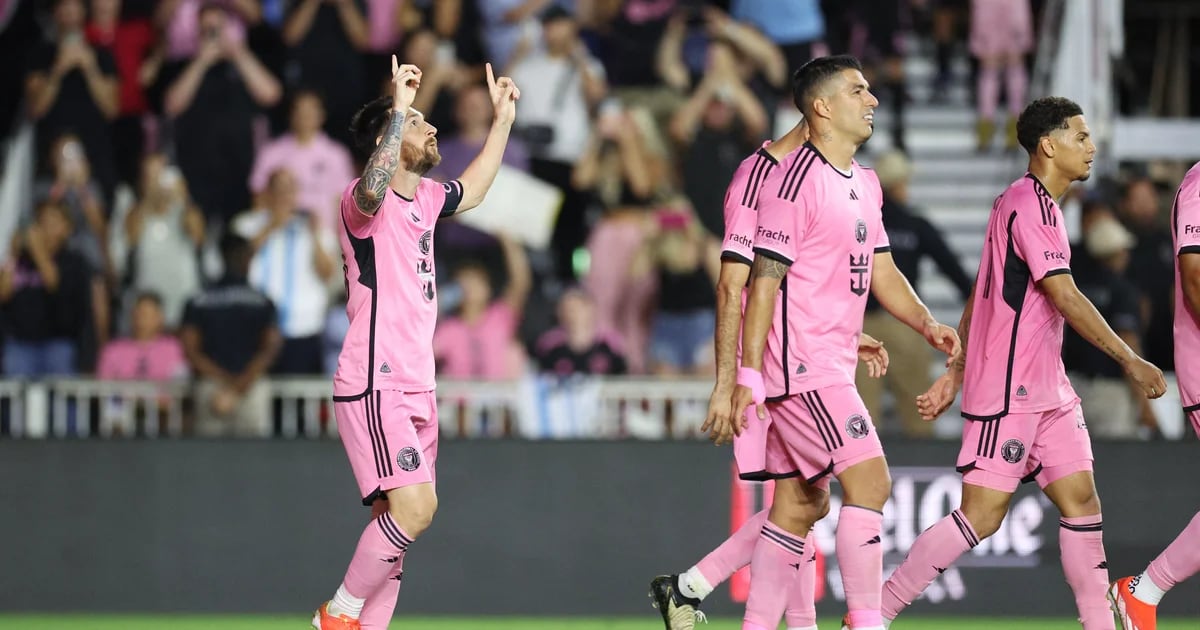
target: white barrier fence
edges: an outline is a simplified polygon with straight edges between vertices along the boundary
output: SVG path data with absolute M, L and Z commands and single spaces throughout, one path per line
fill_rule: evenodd
M 441 381 L 437 389 L 441 433 L 448 437 L 495 437 L 512 436 L 535 439 L 656 439 L 696 437 L 703 422 L 712 381 L 689 379 L 653 380 L 617 378 L 579 378 L 563 380 L 533 376 L 513 382 Z M 189 436 L 196 402 L 190 384 L 59 379 L 30 382 L 0 380 L 0 437 L 33 439 L 71 437 L 120 438 L 169 438 Z M 336 436 L 330 380 L 319 378 L 282 378 L 269 381 L 275 437 L 316 438 Z

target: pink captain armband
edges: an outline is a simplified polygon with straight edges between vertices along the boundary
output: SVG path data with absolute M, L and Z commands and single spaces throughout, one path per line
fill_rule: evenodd
M 762 374 L 761 372 L 752 368 L 740 367 L 737 372 L 737 384 L 749 388 L 752 393 L 753 400 L 755 404 L 763 404 L 766 399 L 766 392 Z

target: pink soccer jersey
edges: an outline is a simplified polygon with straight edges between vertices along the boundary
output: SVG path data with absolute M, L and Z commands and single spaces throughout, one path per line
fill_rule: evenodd
M 334 397 L 350 399 L 379 389 L 421 393 L 435 388 L 435 363 L 432 345 L 437 316 L 433 243 L 433 230 L 437 220 L 454 212 L 462 199 L 462 185 L 457 181 L 441 184 L 429 179 L 422 179 L 412 200 L 406 199 L 389 189 L 387 198 L 374 216 L 359 211 L 353 197 L 354 180 L 342 193 L 341 214 L 345 228 L 340 234 L 348 296 L 347 311 L 350 322 L 334 378 Z
M 974 291 L 974 308 L 969 331 L 963 391 L 962 415 L 969 420 L 991 420 L 1013 413 L 1031 413 L 1057 409 L 1078 399 L 1066 375 L 1061 356 L 1064 318 L 1037 283 L 1049 276 L 1070 273 L 1070 247 L 1062 213 L 1047 189 L 1030 173 L 1009 186 L 993 203 Z
M 1192 311 L 1183 292 L 1178 256 L 1189 254 L 1200 254 L 1200 162 L 1191 168 L 1185 176 L 1177 193 L 1172 214 L 1172 228 L 1176 258 L 1175 264 L 1174 349 L 1176 361 L 1176 370 L 1182 403 L 1187 413 L 1200 410 L 1200 356 L 1200 316 Z
M 722 258 L 751 265 L 753 260 L 753 244 L 758 218 L 756 208 L 763 182 L 770 173 L 778 164 L 777 160 L 766 150 L 771 141 L 767 141 L 755 152 L 742 161 L 733 176 L 724 200 L 724 222 L 725 232 L 722 247 Z
M 882 194 L 876 174 L 854 162 L 848 175 L 835 168 L 810 144 L 806 144 L 786 157 L 766 178 L 760 193 L 754 253 L 789 264 L 789 270 L 781 285 L 780 318 L 768 336 L 763 370 L 769 399 L 778 399 L 829 386 L 854 383 L 858 346 L 871 279 L 874 254 L 890 251 L 882 220 Z

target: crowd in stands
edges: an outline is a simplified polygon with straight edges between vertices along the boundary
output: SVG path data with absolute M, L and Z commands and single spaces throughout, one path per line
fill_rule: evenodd
M 995 114 L 1002 80 L 1011 112 L 1022 104 L 1036 12 L 1020 12 L 1026 38 L 1012 51 L 966 37 L 996 2 L 760 0 L 56 0 L 0 4 L 1 125 L 28 118 L 36 125 L 37 184 L 14 239 L 5 246 L 0 282 L 4 377 L 21 378 L 83 374 L 108 379 L 195 379 L 214 412 L 264 418 L 263 376 L 330 373 L 346 327 L 337 202 L 365 158 L 348 150 L 348 122 L 359 106 L 387 89 L 392 52 L 425 73 L 414 105 L 437 127 L 442 161 L 429 175 L 443 181 L 457 177 L 482 146 L 493 115 L 482 75 L 487 60 L 522 87 L 517 122 L 503 163 L 557 189 L 562 199 L 549 248 L 530 247 L 519 232 L 486 233 L 457 222 L 442 222 L 434 240 L 441 320 L 434 346 L 443 378 L 504 380 L 526 373 L 711 375 L 716 273 L 725 186 L 738 163 L 775 132 L 777 112 L 790 108 L 789 74 L 814 55 L 849 52 L 862 58 L 886 110 L 895 147 L 905 148 L 905 34 L 918 30 L 934 43 L 933 100 L 945 99 L 953 60 L 968 49 L 977 58 L 980 150 L 988 150 L 993 130 L 1013 127 Z M 1163 185 L 1141 178 L 1087 197 L 1084 236 L 1075 255 L 1090 297 L 1162 367 L 1170 367 L 1170 258 L 1164 259 Z M 965 296 L 971 280 L 906 190 L 911 167 L 901 151 L 878 157 L 891 243 L 916 275 L 918 258 L 928 254 Z M 1069 366 L 1092 384 L 1086 402 L 1112 409 L 1108 394 L 1123 387 L 1122 374 L 1083 347 L 1068 350 Z M 867 329 L 904 355 L 904 343 L 872 309 Z M 928 425 L 905 417 L 906 430 L 922 433 Z M 1153 424 L 1146 407 L 1127 414 Z M 907 396 L 913 385 L 887 385 Z

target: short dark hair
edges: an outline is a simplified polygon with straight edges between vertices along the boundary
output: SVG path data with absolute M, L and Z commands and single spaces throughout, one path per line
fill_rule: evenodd
M 1032 156 L 1036 151 L 1041 138 L 1047 136 L 1055 130 L 1069 128 L 1069 118 L 1083 114 L 1082 108 L 1076 103 L 1064 97 L 1044 97 L 1031 102 L 1019 115 L 1017 123 L 1017 135 L 1020 145 Z
M 350 131 L 355 148 L 367 155 L 371 154 L 375 150 L 376 140 L 383 132 L 391 117 L 391 111 L 393 103 L 393 96 L 387 95 L 373 100 L 361 108 L 353 117 L 350 124 Z
M 145 301 L 153 303 L 156 306 L 161 309 L 163 306 L 163 300 L 160 293 L 150 290 L 139 291 L 135 297 L 134 304 L 136 305 Z
M 228 261 L 232 259 L 236 256 L 244 256 L 249 257 L 251 246 L 249 241 L 235 232 L 231 229 L 227 229 L 223 234 L 219 243 L 219 249 L 223 260 Z
M 856 58 L 850 55 L 836 55 L 815 58 L 802 65 L 793 75 L 791 81 L 792 95 L 795 106 L 803 113 L 808 110 L 816 96 L 816 92 L 829 80 L 846 70 L 855 70 L 862 71 L 862 65 Z
M 323 109 L 325 108 L 325 98 L 323 93 L 319 88 L 312 86 L 303 86 L 296 89 L 290 94 L 288 112 L 294 112 L 297 105 L 303 98 L 313 98 L 317 100 Z

